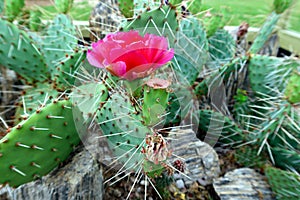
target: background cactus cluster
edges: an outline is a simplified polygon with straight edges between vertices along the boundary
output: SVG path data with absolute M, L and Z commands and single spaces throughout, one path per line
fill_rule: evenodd
M 154 180 L 160 175 L 164 177 L 171 171 L 177 170 L 168 159 L 165 135 L 158 131 L 170 127 L 193 124 L 198 137 L 210 144 L 235 149 L 235 160 L 242 165 L 262 169 L 278 199 L 297 199 L 300 195 L 300 65 L 299 60 L 292 58 L 281 58 L 258 54 L 274 30 L 281 14 L 292 4 L 292 0 L 274 0 L 274 8 L 249 49 L 239 53 L 236 40 L 224 28 L 226 15 L 206 13 L 201 15 L 200 6 L 195 3 L 183 4 L 182 0 L 164 1 L 146 1 L 120 0 L 118 5 L 124 18 L 119 28 L 120 31 L 138 30 L 141 35 L 151 33 L 167 37 L 170 47 L 175 49 L 175 56 L 168 66 L 158 70 L 157 78 L 171 80 L 168 90 L 155 89 L 144 83 L 136 88 L 139 93 L 128 93 L 124 88 L 124 83 L 102 70 L 96 69 L 85 62 L 87 47 L 80 45 L 81 41 L 71 20 L 66 14 L 72 5 L 72 1 L 55 1 L 60 14 L 50 23 L 39 26 L 38 14 L 30 13 L 29 23 L 14 25 L 12 21 L 20 18 L 24 4 L 21 0 L 7 0 L 0 8 L 2 15 L 0 22 L 0 66 L 13 70 L 18 74 L 23 85 L 27 86 L 18 100 L 13 123 L 7 130 L 7 135 L 0 140 L 0 172 L 5 172 L 5 176 L 0 176 L 0 184 L 8 184 L 15 187 L 44 175 L 64 160 L 81 139 L 88 138 L 90 133 L 101 134 L 100 140 L 105 140 L 118 162 L 102 159 L 106 163 L 122 164 L 117 173 L 121 174 L 126 169 L 144 173 L 149 179 Z M 152 145 L 162 148 L 163 158 L 153 158 Z M 136 102 L 136 94 L 142 94 L 143 101 Z M 155 104 L 161 109 L 148 109 Z

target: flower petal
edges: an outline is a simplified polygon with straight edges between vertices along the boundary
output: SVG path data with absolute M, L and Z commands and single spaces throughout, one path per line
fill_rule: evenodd
M 112 74 L 119 77 L 122 77 L 126 75 L 126 63 L 121 61 L 114 63 L 106 67 L 107 70 Z

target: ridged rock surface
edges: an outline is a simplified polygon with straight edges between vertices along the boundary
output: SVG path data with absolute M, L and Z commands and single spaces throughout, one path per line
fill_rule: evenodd
M 248 200 L 271 200 L 276 199 L 272 196 L 272 192 L 267 182 L 265 177 L 258 173 L 254 170 L 249 168 L 240 168 L 227 173 L 224 176 L 214 180 L 213 186 L 216 192 L 221 200 L 235 200 L 239 199 Z
M 181 131 L 171 133 L 170 138 L 172 138 L 171 146 L 173 151 L 173 155 L 177 155 L 172 157 L 172 162 L 179 159 L 184 161 L 185 165 L 185 172 L 184 172 L 187 176 L 182 175 L 176 176 L 175 174 L 175 180 L 180 178 L 184 180 L 185 185 L 191 185 L 194 181 L 198 181 L 202 185 L 207 185 L 212 184 L 213 179 L 219 177 L 220 171 L 219 159 L 217 154 L 211 146 L 206 143 L 201 141 L 197 138 L 195 133 L 191 130 L 179 130 Z
M 69 159 L 64 166 L 52 172 L 48 175 L 39 180 L 23 185 L 15 189 L 6 186 L 0 190 L 0 200 L 61 200 L 94 199 L 101 200 L 103 193 L 103 183 L 102 170 L 87 150 L 81 148 L 76 151 L 74 156 Z

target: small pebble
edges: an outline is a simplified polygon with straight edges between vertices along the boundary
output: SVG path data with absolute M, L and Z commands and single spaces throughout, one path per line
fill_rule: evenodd
M 182 179 L 180 179 L 176 181 L 176 186 L 180 189 L 186 188 L 185 187 L 184 183 Z

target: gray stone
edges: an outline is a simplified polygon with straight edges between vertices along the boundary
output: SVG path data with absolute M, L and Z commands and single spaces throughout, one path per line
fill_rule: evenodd
M 173 152 L 173 156 L 171 157 L 172 163 L 176 160 L 182 160 L 185 164 L 185 168 L 184 175 L 182 174 L 174 176 L 176 180 L 177 179 L 183 179 L 186 185 L 189 185 L 196 181 L 198 181 L 201 185 L 205 185 L 212 184 L 213 179 L 219 176 L 220 172 L 219 159 L 217 154 L 211 146 L 206 143 L 201 141 L 197 138 L 195 133 L 191 130 L 181 130 L 179 131 L 175 131 L 171 133 L 169 137 L 172 138 L 171 144 L 171 148 Z
M 258 173 L 254 170 L 249 168 L 242 168 L 240 169 L 236 169 L 232 171 L 225 174 L 224 176 L 214 180 L 213 185 L 214 188 L 221 200 L 232 200 L 241 199 L 248 200 L 246 199 L 253 200 L 270 200 L 274 199 L 270 187 L 266 181 L 264 176 Z
M 186 188 L 185 187 L 185 185 L 182 179 L 180 179 L 176 181 L 176 184 L 177 188 L 182 189 Z
M 43 177 L 36 181 L 25 184 L 15 189 L 6 186 L 0 189 L 0 200 L 6 199 L 9 200 L 62 200 L 85 199 L 97 199 L 101 200 L 103 192 L 103 182 L 102 171 L 100 167 L 94 160 L 88 151 L 82 148 L 78 151 L 76 153 L 64 166 L 53 171 L 48 175 Z

